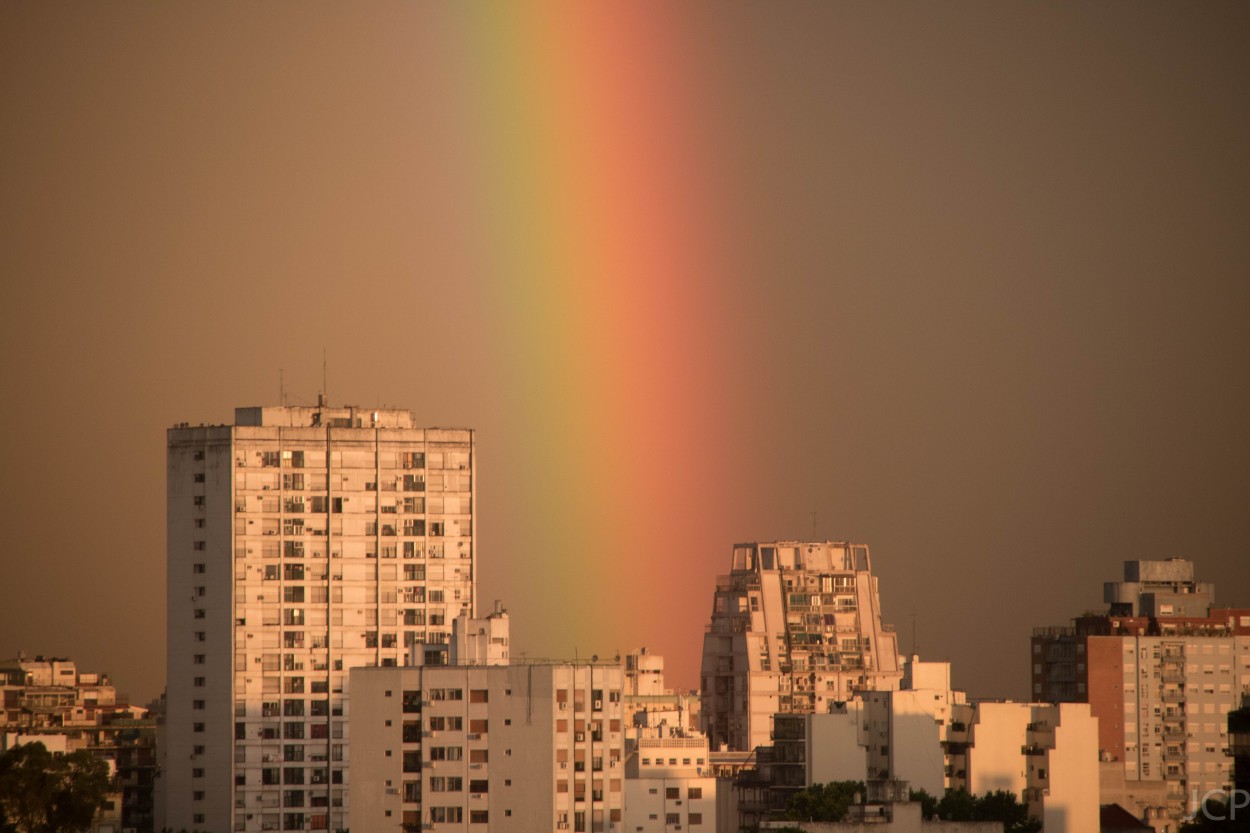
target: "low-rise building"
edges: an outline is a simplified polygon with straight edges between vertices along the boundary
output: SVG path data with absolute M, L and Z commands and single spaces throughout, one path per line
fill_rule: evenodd
M 716 830 L 716 779 L 709 764 L 710 756 L 706 736 L 678 728 L 658 727 L 633 729 L 626 743 L 625 794 L 624 824 L 618 829 L 627 833 L 665 833 L 676 830 L 710 833 Z
M 814 785 L 836 781 L 905 782 L 938 798 L 948 789 L 963 789 L 976 795 L 1004 789 L 1023 801 L 1049 832 L 1097 831 L 1099 801 L 1098 786 L 1097 724 L 1085 704 L 967 703 L 963 693 L 949 689 L 949 663 L 925 663 L 912 656 L 904 678 L 907 684 L 939 687 L 863 692 L 847 701 L 830 703 L 826 714 L 776 716 L 773 744 L 756 749 L 753 763 L 735 781 L 739 830 L 781 817 L 791 794 Z
M 20 656 L 0 663 L 0 752 L 28 743 L 41 743 L 54 755 L 85 750 L 108 764 L 111 777 L 111 791 L 93 822 L 92 833 L 148 833 L 154 829 L 153 788 L 156 771 L 156 724 L 144 708 L 129 705 L 117 692 L 107 675 L 80 671 L 71 659 Z
M 1046 833 L 1094 833 L 1098 830 L 1099 798 L 1097 735 L 1097 722 L 1086 703 L 1051 704 L 995 702 L 955 705 L 944 743 L 947 759 L 947 787 L 980 794 L 1005 789 L 1028 803 L 1031 815 L 1042 820 Z
M 513 663 L 505 665 L 447 665 L 353 669 L 351 679 L 353 702 L 350 720 L 352 763 L 350 781 L 351 827 L 371 831 L 402 829 L 520 831 L 601 831 L 619 829 L 624 807 L 624 739 L 621 697 L 622 669 L 617 663 Z

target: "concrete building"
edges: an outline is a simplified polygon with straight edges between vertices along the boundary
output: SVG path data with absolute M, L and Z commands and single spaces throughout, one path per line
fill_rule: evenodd
M 729 574 L 718 578 L 710 626 L 705 633 L 701 674 L 703 727 L 713 747 L 749 750 L 769 743 L 774 714 L 812 714 L 826 711 L 828 703 L 845 701 L 859 691 L 897 689 L 901 673 L 895 632 L 881 622 L 877 578 L 872 575 L 868 547 L 838 542 L 790 542 L 736 544 Z
M 706 736 L 675 727 L 631 729 L 626 745 L 624 824 L 618 829 L 627 833 L 667 833 L 678 830 L 711 833 L 716 830 L 717 780 L 709 765 L 710 755 Z
M 644 647 L 623 657 L 624 677 L 624 700 L 626 725 L 634 727 L 660 727 L 679 728 L 686 731 L 697 731 L 700 726 L 700 698 L 697 692 L 680 692 L 667 688 L 664 679 L 664 660 L 662 656 L 651 653 Z
M 1126 562 L 1125 581 L 1107 585 L 1108 613 L 1081 616 L 1069 627 L 1035 628 L 1031 646 L 1033 693 L 1062 702 L 1087 702 L 1099 723 L 1099 748 L 1103 761 L 1122 767 L 1123 779 L 1109 775 L 1102 803 L 1118 803 L 1161 830 L 1174 829 L 1200 796 L 1231 784 L 1227 715 L 1250 688 L 1250 609 L 1204 608 L 1214 596 L 1213 586 L 1194 582 L 1192 563 L 1176 559 L 1160 562 Z M 1165 781 L 1169 824 L 1157 823 L 1157 791 L 1147 783 Z M 1126 793 L 1139 793 L 1149 803 L 1126 803 Z
M 864 692 L 847 702 L 831 704 L 828 712 L 798 718 L 799 723 L 783 728 L 779 718 L 774 762 L 775 767 L 799 757 L 803 766 L 801 787 L 838 780 L 901 780 L 939 797 L 946 787 L 946 762 L 943 745 L 954 707 L 965 703 L 964 693 L 950 690 L 950 663 L 922 661 L 913 655 L 905 665 L 904 688 L 896 691 Z M 786 748 L 801 731 L 803 753 Z
M 168 827 L 220 831 L 335 830 L 348 825 L 349 672 L 359 666 L 397 666 L 422 656 L 428 644 L 447 646 L 452 618 L 474 610 L 474 436 L 472 430 L 419 428 L 411 411 L 328 407 L 237 408 L 234 426 L 176 426 L 168 431 L 167 504 L 168 542 L 168 688 L 162 824 Z
M 924 662 L 912 656 L 903 675 L 907 685 L 932 687 L 862 692 L 846 702 L 831 703 L 826 713 L 807 715 L 776 715 L 773 745 L 757 749 L 756 767 L 738 779 L 738 830 L 749 830 L 757 823 L 778 818 L 795 791 L 832 781 L 862 781 L 868 784 L 905 783 L 939 798 L 948 789 L 963 789 L 977 795 L 1004 789 L 1024 802 L 1050 833 L 1096 832 L 1099 812 L 1097 726 L 1086 704 L 967 703 L 964 694 L 950 689 L 950 663 Z
M 124 696 L 119 696 L 107 675 L 80 671 L 71 659 L 20 656 L 0 663 L 0 752 L 28 743 L 42 743 L 52 754 L 65 754 L 84 750 L 107 762 L 113 779 L 109 796 L 94 820 L 90 833 L 150 833 L 154 828 L 154 782 L 156 771 L 156 723 L 144 708 L 130 705 Z
M 944 745 L 947 754 L 948 788 L 965 790 L 978 795 L 998 790 L 1011 791 L 1029 805 L 1030 814 L 1042 820 L 1045 833 L 1097 833 L 1099 821 L 1097 723 L 1087 704 L 1061 704 L 981 702 L 954 706 Z
M 456 664 L 395 668 L 358 668 L 352 672 L 351 735 L 354 743 L 350 789 L 353 829 L 369 831 L 429 830 L 552 831 L 620 831 L 624 806 L 624 739 L 621 696 L 623 671 L 618 663 L 510 664 Z
M 1193 562 L 1180 558 L 1172 558 L 1164 560 L 1133 560 L 1124 562 L 1124 581 L 1104 583 L 1104 600 L 1109 606 L 1109 615 L 1123 617 L 1204 617 L 1215 601 L 1214 583 L 1196 582 Z

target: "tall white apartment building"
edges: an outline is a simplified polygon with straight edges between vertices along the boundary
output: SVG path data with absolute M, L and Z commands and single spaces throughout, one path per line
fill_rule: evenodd
M 330 830 L 348 827 L 348 677 L 352 667 L 397 666 L 423 654 L 425 644 L 447 644 L 453 618 L 474 609 L 474 436 L 471 430 L 418 428 L 411 411 L 318 407 L 237 408 L 234 425 L 171 428 L 168 433 L 168 685 L 167 742 L 157 826 L 215 831 Z
M 450 664 L 394 668 L 359 668 L 352 673 L 353 709 L 351 724 L 354 744 L 351 781 L 352 829 L 368 831 L 412 830 L 619 833 L 624 805 L 624 732 L 621 697 L 622 669 L 618 663 L 461 664 L 454 655 Z
M 714 750 L 726 743 L 730 749 L 749 750 L 769 743 L 774 714 L 807 714 L 826 711 L 828 702 L 847 701 L 855 691 L 898 689 L 901 672 L 895 632 L 881 622 L 877 579 L 872 574 L 867 546 L 840 542 L 790 542 L 736 544 L 734 548 L 730 575 L 718 577 L 710 626 L 705 633 L 701 675 L 703 727 Z

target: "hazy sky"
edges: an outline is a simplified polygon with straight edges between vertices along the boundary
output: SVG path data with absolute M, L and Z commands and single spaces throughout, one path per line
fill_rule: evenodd
M 914 611 L 923 654 L 955 661 L 955 682 L 977 696 L 1027 696 L 1029 631 L 1097 607 L 1124 559 L 1192 557 L 1223 603 L 1249 605 L 1250 381 L 1250 7 L 1243 3 L 319 4 L 3 4 L 0 8 L 0 340 L 1 651 L 69 655 L 144 700 L 164 683 L 164 429 L 178 422 L 228 423 L 236 406 L 277 402 L 281 368 L 293 401 L 315 400 L 326 350 L 332 402 L 410 407 L 423 423 L 477 428 L 480 600 L 502 599 L 513 615 L 514 652 L 538 656 L 608 654 L 645 644 L 667 656 L 672 683 L 693 686 L 714 583 L 736 542 L 812 536 L 853 541 L 870 545 L 886 614 L 908 648 Z

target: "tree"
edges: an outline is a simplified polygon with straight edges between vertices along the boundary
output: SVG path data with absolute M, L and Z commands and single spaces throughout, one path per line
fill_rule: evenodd
M 980 796 L 974 796 L 964 790 L 948 790 L 936 806 L 937 815 L 943 820 L 958 821 L 999 821 L 1003 823 L 1005 833 L 1038 833 L 1041 829 L 1041 821 L 1029 816 L 1027 805 L 1021 803 L 1014 793 L 1006 791 L 996 791 Z
M 1231 809 L 1228 802 L 1209 794 L 1194 814 L 1180 826 L 1181 833 L 1247 833 L 1250 829 L 1250 811 L 1237 802 Z M 1222 798 L 1228 798 L 1225 794 Z
M 827 783 L 822 785 L 818 784 L 798 792 L 790 797 L 783 817 L 787 820 L 808 821 L 840 821 L 844 819 L 857 793 L 861 795 L 865 792 L 864 783 L 859 781 L 837 781 Z
M 923 789 L 911 789 L 909 792 L 909 801 L 921 803 L 922 819 L 930 819 L 936 816 L 939 800 Z
M 0 756 L 0 830 L 15 833 L 79 833 L 88 829 L 96 812 L 106 800 L 110 779 L 107 765 L 84 750 L 64 755 L 52 755 L 41 742 L 19 745 Z

